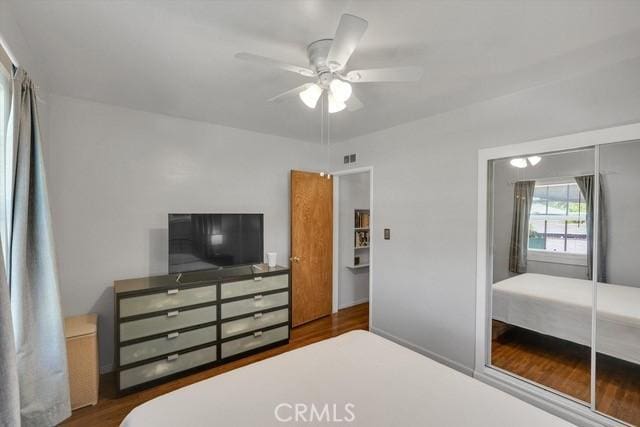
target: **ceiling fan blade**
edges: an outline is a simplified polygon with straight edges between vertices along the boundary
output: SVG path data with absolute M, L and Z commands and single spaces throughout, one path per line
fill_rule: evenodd
M 348 14 L 343 14 L 341 18 L 327 57 L 327 63 L 332 71 L 340 70 L 344 68 L 352 54 L 356 48 L 368 25 L 367 21 L 359 17 Z
M 352 94 L 349 99 L 345 102 L 347 110 L 351 112 L 356 111 L 364 107 L 363 103 L 353 94 Z
M 352 83 L 369 82 L 413 82 L 418 81 L 421 79 L 423 72 L 422 68 L 418 67 L 398 67 L 396 68 L 383 68 L 375 69 L 353 70 L 348 72 L 344 77 L 344 79 Z
M 292 98 L 297 97 L 299 93 L 308 88 L 313 83 L 307 83 L 300 86 L 282 93 L 275 96 L 269 99 L 268 98 L 268 102 L 276 102 L 276 103 L 285 101 Z
M 235 58 L 245 61 L 264 66 L 271 67 L 279 68 L 288 71 L 303 75 L 309 77 L 313 77 L 315 73 L 311 69 L 291 64 L 285 63 L 281 61 L 266 57 L 245 52 L 235 53 Z

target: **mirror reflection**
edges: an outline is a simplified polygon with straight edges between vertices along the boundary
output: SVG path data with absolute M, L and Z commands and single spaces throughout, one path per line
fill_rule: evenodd
M 597 268 L 598 282 L 596 290 L 597 311 L 596 334 L 596 410 L 631 424 L 640 425 L 640 223 L 637 218 L 640 207 L 640 142 L 604 145 L 600 147 L 600 214 L 597 220 L 600 238 L 597 250 L 598 263 Z
M 492 229 L 493 233 L 492 320 L 491 365 L 584 402 L 590 402 L 591 351 L 593 284 L 591 276 L 593 229 L 592 222 L 595 150 L 591 148 L 567 152 L 553 153 L 517 158 L 494 160 L 492 166 Z

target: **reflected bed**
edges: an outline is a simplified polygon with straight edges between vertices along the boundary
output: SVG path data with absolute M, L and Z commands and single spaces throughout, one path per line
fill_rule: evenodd
M 560 277 L 538 274 L 526 273 L 493 284 L 492 319 L 587 346 L 591 346 L 591 333 L 592 281 Z M 604 354 L 634 363 L 640 364 L 640 288 L 599 283 L 597 291 L 597 327 L 596 331 L 597 351 Z

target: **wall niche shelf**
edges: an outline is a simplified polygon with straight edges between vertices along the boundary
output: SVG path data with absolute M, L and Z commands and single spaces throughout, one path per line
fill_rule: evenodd
M 358 265 L 346 266 L 346 268 L 353 270 L 361 269 L 370 267 L 369 266 L 369 264 L 360 264 Z
M 356 209 L 354 212 L 354 224 L 353 233 L 354 237 L 353 260 L 353 264 L 346 267 L 351 270 L 356 270 L 369 267 L 370 230 L 370 209 Z

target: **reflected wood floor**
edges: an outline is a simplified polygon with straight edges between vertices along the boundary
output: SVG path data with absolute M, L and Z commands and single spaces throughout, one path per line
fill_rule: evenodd
M 553 337 L 494 321 L 492 341 L 492 364 L 498 367 L 586 402 L 590 400 L 590 348 Z M 596 363 L 597 369 L 596 396 L 597 410 L 631 424 L 640 426 L 640 366 L 598 353 Z
M 367 330 L 369 319 L 369 305 L 365 303 L 344 309 L 335 314 L 314 321 L 298 327 L 292 330 L 290 342 L 286 345 L 203 371 L 145 390 L 120 397 L 115 397 L 115 377 L 111 374 L 101 375 L 100 398 L 96 405 L 76 410 L 62 425 L 67 426 L 117 426 L 132 409 L 141 404 L 158 396 L 194 383 L 249 364 L 353 330 L 360 329 Z

